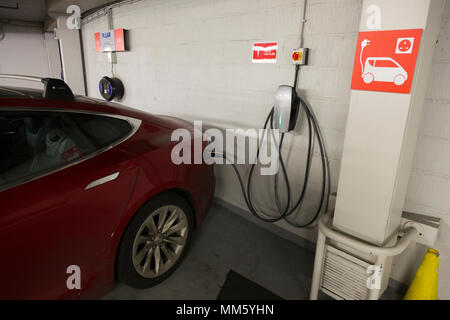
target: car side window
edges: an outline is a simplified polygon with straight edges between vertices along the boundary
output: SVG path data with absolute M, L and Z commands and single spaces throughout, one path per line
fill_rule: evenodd
M 393 62 L 389 60 L 379 60 L 378 62 L 377 60 L 376 66 L 382 68 L 394 68 L 398 66 Z
M 53 171 L 77 161 L 113 144 L 129 134 L 133 130 L 127 121 L 110 117 L 81 113 L 34 111 L 0 111 L 0 188 L 18 183 L 22 183 L 39 176 Z

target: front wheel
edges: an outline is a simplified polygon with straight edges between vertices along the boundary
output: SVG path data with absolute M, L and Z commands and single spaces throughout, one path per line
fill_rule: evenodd
M 402 75 L 397 75 L 394 79 L 394 83 L 398 86 L 402 85 L 404 84 L 406 80 L 404 76 Z
M 151 287 L 163 281 L 173 273 L 182 261 L 189 246 L 193 229 L 193 214 L 189 204 L 184 198 L 174 193 L 165 193 L 152 199 L 141 208 L 129 224 L 120 243 L 117 262 L 118 279 L 135 288 L 146 288 Z
M 369 73 L 368 73 L 364 75 L 363 80 L 366 84 L 369 84 L 373 82 L 374 81 L 374 77 L 373 74 Z

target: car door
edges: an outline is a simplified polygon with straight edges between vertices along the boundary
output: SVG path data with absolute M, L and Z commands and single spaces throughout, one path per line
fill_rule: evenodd
M 102 115 L 94 115 L 74 112 L 14 111 L 0 111 L 0 118 L 3 124 L 0 133 L 2 158 L 0 168 L 0 299 L 45 299 L 77 297 L 95 283 L 96 279 L 111 261 L 107 260 L 112 235 L 119 222 L 133 188 L 138 168 L 138 160 L 132 155 L 122 151 L 119 145 L 134 133 L 138 124 Z M 68 279 L 72 274 L 67 271 L 79 269 L 80 287 L 67 286 Z

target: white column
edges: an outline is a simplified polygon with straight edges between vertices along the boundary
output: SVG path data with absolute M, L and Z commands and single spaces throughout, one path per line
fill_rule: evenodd
M 86 95 L 84 74 L 80 36 L 80 31 L 76 29 L 68 29 L 66 23 L 67 17 L 61 15 L 57 20 L 57 27 L 55 30 L 56 36 L 59 41 L 65 82 L 67 83 L 72 90 L 74 94 Z
M 62 69 L 60 53 L 58 42 L 55 38 L 55 34 L 51 32 L 44 32 L 44 43 L 46 48 L 49 70 L 49 77 L 60 79 L 62 75 Z
M 427 86 L 431 69 L 434 50 L 441 23 L 441 17 L 444 6 L 444 0 L 364 0 L 361 19 L 360 31 L 375 31 L 368 28 L 378 25 L 366 23 L 376 10 L 379 18 L 378 30 L 423 29 L 421 44 L 410 94 L 406 94 L 366 91 L 352 91 L 341 168 L 334 221 L 334 226 L 343 231 L 364 240 L 380 245 L 384 244 L 397 232 L 404 204 Z

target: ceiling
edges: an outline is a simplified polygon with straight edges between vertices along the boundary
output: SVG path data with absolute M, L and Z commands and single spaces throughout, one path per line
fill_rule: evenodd
M 44 28 L 47 32 L 53 30 L 56 26 L 56 18 L 62 14 L 65 14 L 67 9 L 71 5 L 78 5 L 83 13 L 94 8 L 100 7 L 112 2 L 116 2 L 118 1 L 106 0 L 47 0 L 47 16 L 44 22 Z
M 82 13 L 93 8 L 99 7 L 111 2 L 115 2 L 117 1 L 107 0 L 46 0 L 49 13 L 50 12 L 66 12 L 67 7 L 71 5 L 78 5 L 81 9 Z
M 46 16 L 46 0 L 0 0 L 0 19 L 15 20 L 25 21 L 30 22 L 43 22 Z
M 116 1 L 108 0 L 0 0 L 0 19 L 5 20 L 11 20 L 43 23 L 45 31 L 52 31 L 56 26 L 56 19 L 58 16 L 66 14 L 67 8 L 71 5 L 78 5 L 83 13 L 94 8 L 100 7 Z

